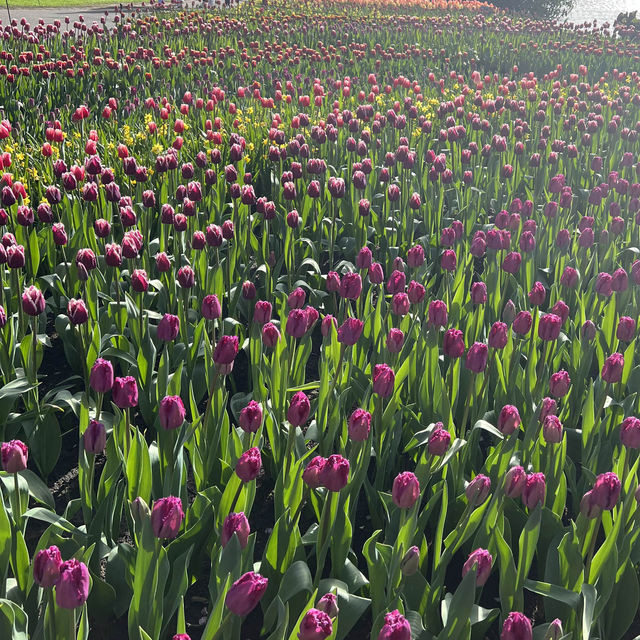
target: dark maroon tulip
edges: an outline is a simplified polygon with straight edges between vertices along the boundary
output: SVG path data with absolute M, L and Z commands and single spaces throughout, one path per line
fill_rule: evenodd
M 236 615 L 240 617 L 244 616 L 251 612 L 257 605 L 267 589 L 268 580 L 259 574 L 252 572 L 246 573 L 231 586 L 225 598 L 225 606 Z
M 243 453 L 238 460 L 235 467 L 235 471 L 239 478 L 245 483 L 251 482 L 253 480 L 257 477 L 262 467 L 262 461 L 260 451 L 257 447 L 252 447 Z
M 173 539 L 177 537 L 184 518 L 181 499 L 177 497 L 169 496 L 155 501 L 151 513 L 151 525 L 155 536 L 160 539 Z
M 46 549 L 40 550 L 36 555 L 33 562 L 33 569 L 34 579 L 37 584 L 44 588 L 49 588 L 54 586 L 59 580 L 61 567 L 63 563 L 61 557 L 58 547 L 54 545 Z
M 4 471 L 8 473 L 17 473 L 26 469 L 28 457 L 28 447 L 20 440 L 15 439 L 1 444 L 0 451 L 0 460 Z
M 134 407 L 138 405 L 138 389 L 136 380 L 131 376 L 127 376 L 123 377 L 116 377 L 113 384 L 112 391 L 112 396 L 114 404 L 122 409 Z
M 601 376 L 604 381 L 613 384 L 621 381 L 624 367 L 624 356 L 620 353 L 614 353 L 606 359 L 601 372 Z
M 304 392 L 300 391 L 292 396 L 287 412 L 287 419 L 294 428 L 302 425 L 307 421 L 310 411 L 310 402 L 308 397 Z
M 340 455 L 334 454 L 327 458 L 318 473 L 318 478 L 322 486 L 333 492 L 338 492 L 347 485 L 350 466 L 347 459 Z
M 237 535 L 241 548 L 244 549 L 247 545 L 250 532 L 250 526 L 247 518 L 245 514 L 241 512 L 239 513 L 230 513 L 225 519 L 223 523 L 221 535 L 221 544 L 224 549 L 231 539 L 234 533 Z
M 411 472 L 401 472 L 394 480 L 392 490 L 392 497 L 395 504 L 402 509 L 408 509 L 412 507 L 418 499 L 420 492 L 420 485 L 416 476 Z

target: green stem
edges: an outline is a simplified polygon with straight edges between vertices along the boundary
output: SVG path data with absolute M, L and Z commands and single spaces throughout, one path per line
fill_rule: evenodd
M 127 460 L 130 449 L 130 443 L 131 437 L 130 430 L 131 432 L 129 410 L 127 407 L 125 410 L 125 465 Z
M 230 509 L 230 513 L 234 513 L 236 505 L 242 491 L 244 484 L 242 480 L 237 490 L 231 505 Z
M 334 498 L 334 492 L 327 490 L 327 494 L 324 504 L 318 531 L 317 546 L 317 563 L 316 572 L 314 580 L 314 588 L 318 587 L 324 567 L 328 547 L 329 535 L 332 524 L 331 517 L 332 505 Z
M 228 611 L 223 618 L 218 628 L 214 634 L 211 638 L 211 640 L 216 640 L 220 637 L 222 632 L 228 624 L 229 621 L 233 614 L 231 611 Z
M 14 504 L 12 505 L 14 520 L 17 529 L 21 529 L 21 499 L 19 485 L 18 473 L 16 472 L 13 474 L 14 478 L 14 493 L 13 491 Z
M 476 380 L 476 374 L 472 374 L 471 384 L 469 386 L 464 409 L 463 417 L 461 422 L 459 431 L 461 439 L 464 439 L 466 434 L 466 424 L 468 416 Z
M 597 517 L 590 544 L 589 549 L 585 566 L 584 577 L 584 583 L 589 583 L 591 566 L 596 544 L 597 536 L 598 535 L 602 518 L 601 514 Z

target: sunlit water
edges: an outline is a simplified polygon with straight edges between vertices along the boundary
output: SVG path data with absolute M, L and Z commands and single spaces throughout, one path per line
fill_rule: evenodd
M 620 12 L 629 12 L 637 10 L 640 17 L 640 0 L 575 0 L 575 5 L 569 14 L 566 19 L 570 21 L 578 23 L 597 19 L 599 24 L 606 22 L 613 23 Z

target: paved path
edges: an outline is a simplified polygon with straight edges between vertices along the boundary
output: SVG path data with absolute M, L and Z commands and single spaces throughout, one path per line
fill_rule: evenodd
M 10 18 L 19 20 L 24 17 L 33 27 L 40 19 L 44 19 L 45 23 L 52 23 L 55 19 L 62 20 L 68 16 L 73 23 L 81 14 L 86 24 L 90 25 L 95 21 L 99 23 L 107 11 L 106 21 L 108 26 L 113 26 L 113 21 L 115 2 L 107 3 L 103 5 L 60 7 L 28 7 L 22 8 L 18 7 L 10 8 Z M 9 23 L 5 1 L 0 0 L 0 23 L 4 25 Z M 148 5 L 144 7 L 137 6 L 132 9 L 124 9 L 138 12 L 155 11 Z M 191 6 L 193 2 L 185 2 L 184 6 Z M 200 2 L 196 3 L 201 6 Z M 168 4 L 169 0 L 165 0 Z

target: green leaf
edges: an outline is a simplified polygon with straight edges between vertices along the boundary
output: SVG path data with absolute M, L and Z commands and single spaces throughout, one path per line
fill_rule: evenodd
M 566 589 L 562 587 L 544 582 L 527 579 L 524 582 L 524 587 L 530 591 L 537 594 L 554 599 L 567 605 L 573 609 L 578 609 L 581 599 L 580 594 Z
M 597 592 L 594 586 L 587 583 L 583 583 L 581 592 L 583 597 L 582 626 L 582 633 L 581 640 L 589 640 L 590 636 L 597 596 Z
M 542 512 L 542 504 L 539 503 L 529 517 L 519 539 L 519 552 L 517 568 L 517 589 L 520 590 L 528 573 L 536 551 L 536 547 L 540 532 L 540 528 Z
M 470 635 L 470 617 L 475 598 L 476 578 L 477 569 L 474 567 L 465 575 L 453 596 L 447 594 L 441 604 L 441 609 L 444 628 L 438 636 L 438 640 L 459 640 Z
M 313 589 L 312 579 L 310 571 L 306 562 L 302 561 L 295 561 L 289 568 L 283 577 L 278 594 L 284 604 L 302 591 L 306 591 L 310 593 Z
M 220 628 L 223 616 L 226 596 L 228 590 L 231 582 L 231 576 L 229 575 L 226 579 L 225 583 L 218 596 L 217 600 L 212 608 L 205 628 L 202 635 L 202 640 L 213 640 Z
M 15 603 L 5 599 L 0 599 L 0 637 L 7 640 L 29 640 L 28 627 L 28 618 L 25 612 Z
M 38 502 L 54 509 L 55 505 L 53 497 L 50 491 L 44 482 L 35 473 L 28 469 L 26 469 L 21 472 L 22 477 L 27 481 L 30 495 Z
M 55 512 L 49 510 L 42 507 L 36 507 L 26 511 L 23 516 L 27 518 L 33 518 L 56 526 L 69 533 L 73 533 L 76 531 L 76 527 L 62 516 L 58 516 Z

